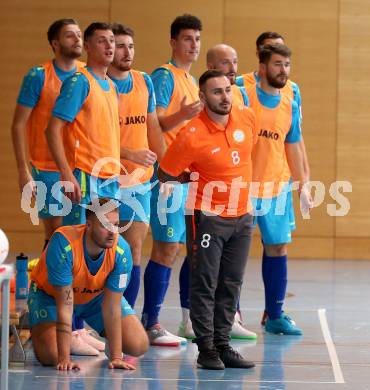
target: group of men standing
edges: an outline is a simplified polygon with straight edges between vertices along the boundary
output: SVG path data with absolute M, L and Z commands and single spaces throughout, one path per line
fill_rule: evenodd
M 300 96 L 298 86 L 289 80 L 291 52 L 278 33 L 263 33 L 257 40 L 258 71 L 237 78 L 237 54 L 232 47 L 222 44 L 213 47 L 207 51 L 207 69 L 197 82 L 189 73 L 200 52 L 201 20 L 191 14 L 176 17 L 171 26 L 171 59 L 149 75 L 132 69 L 134 54 L 134 31 L 121 24 L 92 23 L 85 31 L 83 38 L 77 22 L 71 19 L 60 19 L 49 27 L 48 36 L 55 58 L 39 67 L 32 68 L 23 81 L 14 116 L 12 134 L 21 191 L 28 185 L 38 200 L 38 181 L 46 184 L 46 202 L 40 213 L 45 229 L 45 247 L 38 264 L 31 274 L 32 286 L 29 299 L 30 321 L 34 350 L 41 363 L 64 369 L 79 368 L 70 358 L 70 354 L 96 354 L 105 349 L 112 368 L 133 368 L 123 357 L 123 353 L 139 356 L 151 345 L 178 346 L 193 338 L 199 348 L 198 365 L 204 368 L 221 370 L 226 367 L 249 368 L 255 365 L 229 346 L 229 338 L 255 339 L 257 335 L 244 327 L 240 316 L 239 298 L 254 225 L 258 222 L 264 247 L 262 272 L 265 289 L 265 311 L 263 323 L 267 332 L 297 335 L 302 332 L 282 310 L 287 284 L 287 248 L 294 225 L 291 188 L 297 182 L 303 208 L 310 209 L 311 200 L 305 186 L 309 179 L 309 170 L 301 131 Z M 181 309 L 183 316 L 177 336 L 160 326 L 159 315 L 171 277 L 171 269 L 183 243 L 188 249 L 179 276 Z M 150 223 L 153 237 L 152 253 L 144 272 L 144 301 L 141 323 L 135 315 L 134 308 L 140 287 L 142 248 Z M 107 345 L 93 337 L 84 327 L 84 321 L 107 340 Z M 83 45 L 87 55 L 86 65 L 77 60 L 82 52 Z M 56 182 L 63 182 L 64 192 L 52 190 Z

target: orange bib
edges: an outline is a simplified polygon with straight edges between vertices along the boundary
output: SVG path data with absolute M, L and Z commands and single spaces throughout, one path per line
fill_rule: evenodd
M 106 162 L 100 169 L 96 176 L 102 178 L 106 178 L 119 175 L 120 171 L 119 160 L 120 162 L 120 132 L 118 106 L 118 96 L 113 82 L 109 78 L 110 90 L 105 92 L 101 87 L 98 82 L 85 67 L 79 71 L 85 75 L 89 82 L 90 88 L 89 93 L 80 111 L 77 115 L 73 122 L 68 124 L 65 129 L 64 136 L 65 148 L 68 161 L 72 169 L 77 168 L 91 175 L 95 164 L 99 160 L 107 157 L 112 158 L 117 162 Z
M 242 107 L 245 105 L 242 93 L 240 89 L 237 85 L 235 85 L 235 84 L 231 86 L 232 92 L 232 103 L 234 107 Z
M 27 124 L 27 138 L 30 160 L 33 166 L 40 170 L 59 171 L 50 153 L 45 135 L 45 131 L 49 121 L 56 100 L 59 94 L 62 83 L 55 71 L 53 61 L 49 61 L 42 65 L 45 73 L 44 83 L 39 100 L 35 107 L 33 108 Z M 77 60 L 77 70 L 81 69 L 85 64 Z
M 285 151 L 285 140 L 286 136 L 290 130 L 292 121 L 292 104 L 290 99 L 284 94 L 281 95 L 281 100 L 278 106 L 273 109 L 268 108 L 264 106 L 259 102 L 257 94 L 256 85 L 247 89 L 247 93 L 249 98 L 250 106 L 254 111 L 260 128 L 257 133 L 258 137 L 257 143 L 252 153 L 253 169 L 253 182 L 260 183 L 259 191 L 254 196 L 266 198 L 270 198 L 279 194 L 282 189 L 281 183 L 289 181 L 290 176 Z
M 121 146 L 136 150 L 141 149 L 149 149 L 147 129 L 147 119 L 149 92 L 143 74 L 135 70 L 130 71 L 132 78 L 133 86 L 131 91 L 126 94 L 120 93 L 119 100 L 119 112 L 121 120 L 121 138 L 120 142 Z M 136 170 L 138 174 L 133 176 L 129 183 L 124 186 L 139 184 L 147 182 L 153 176 L 153 166 L 147 168 L 142 165 L 133 162 L 129 160 L 121 159 L 121 162 L 125 169 L 122 175 L 130 174 Z
M 171 115 L 179 111 L 181 104 L 182 99 L 186 96 L 186 104 L 189 104 L 199 100 L 198 87 L 194 81 L 193 77 L 187 72 L 169 63 L 161 66 L 161 68 L 165 68 L 173 74 L 174 80 L 174 88 L 170 103 L 165 112 L 165 115 Z M 168 147 L 175 138 L 179 130 L 186 125 L 190 121 L 185 121 L 180 124 L 174 128 L 169 131 L 164 132 L 164 137 Z
M 73 280 L 72 285 L 74 293 L 74 304 L 85 304 L 87 303 L 103 292 L 107 277 L 114 268 L 118 236 L 116 236 L 113 247 L 105 250 L 105 254 L 102 265 L 96 275 L 91 275 L 86 264 L 84 255 L 83 240 L 86 229 L 86 225 L 76 225 L 74 226 L 64 226 L 55 230 L 66 238 L 69 244 L 65 249 L 67 251 L 71 250 L 73 257 L 73 266 L 72 270 Z M 44 250 L 38 263 L 31 273 L 31 278 L 36 284 L 38 288 L 43 290 L 48 294 L 55 297 L 56 293 L 55 288 L 48 281 L 48 275 L 46 261 L 46 250 Z M 54 261 L 64 261 L 61 258 Z

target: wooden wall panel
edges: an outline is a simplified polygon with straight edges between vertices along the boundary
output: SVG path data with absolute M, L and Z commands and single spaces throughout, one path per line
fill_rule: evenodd
M 246 2 L 242 0 L 226 0 L 225 5 L 225 42 L 235 47 L 239 55 L 239 73 L 244 73 L 256 69 L 258 64 L 255 52 L 255 40 L 262 31 L 277 31 L 282 34 L 293 52 L 292 61 L 292 73 L 291 78 L 299 84 L 303 102 L 303 130 L 312 173 L 311 177 L 324 183 L 326 187 L 335 180 L 336 160 L 335 138 L 336 134 L 336 90 L 337 84 L 338 2 L 334 0 L 323 2 L 318 0 L 310 2 L 281 1 Z M 329 238 L 334 236 L 334 220 L 326 214 L 326 204 L 330 200 L 327 194 L 324 203 L 318 208 L 313 210 L 310 221 L 302 220 L 296 201 L 297 235 L 318 238 L 325 237 Z M 326 248 L 322 253 L 329 254 Z
M 11 251 L 17 252 L 21 250 L 38 250 L 42 244 L 41 226 L 33 226 L 28 217 L 20 208 L 20 197 L 17 182 L 17 176 L 10 135 L 10 127 L 16 100 L 21 82 L 24 75 L 30 67 L 37 65 L 52 57 L 52 53 L 46 37 L 46 33 L 49 26 L 53 21 L 64 17 L 73 17 L 79 22 L 82 29 L 95 20 L 109 21 L 109 0 L 97 1 L 82 0 L 77 2 L 70 0 L 61 1 L 52 0 L 47 2 L 40 0 L 25 2 L 18 0 L 2 0 L 0 7 L 0 33 L 2 48 L 2 57 L 0 63 L 1 86 L 0 93 L 0 171 L 1 181 L 5 185 L 0 192 L 0 227 L 6 231 L 10 238 Z
M 142 0 L 133 2 L 130 2 L 130 6 L 120 0 L 112 0 L 112 6 L 111 19 L 131 26 L 135 32 L 135 62 L 134 66 L 139 69 L 150 73 L 157 67 L 170 59 L 171 52 L 169 43 L 170 37 L 170 25 L 176 16 L 186 13 L 192 14 L 200 18 L 202 22 L 203 28 L 201 35 L 201 52 L 198 61 L 193 65 L 191 73 L 198 77 L 205 71 L 206 65 L 205 56 L 207 48 L 222 41 L 223 29 L 223 0 L 216 0 L 211 2 L 191 0 L 184 3 L 174 2 L 170 0 L 159 0 L 155 2 L 155 6 L 148 7 L 148 2 Z
M 170 58 L 169 27 L 174 17 L 187 12 L 199 16 L 203 22 L 201 55 L 192 72 L 197 77 L 205 70 L 205 56 L 207 48 L 217 43 L 224 42 L 234 46 L 239 54 L 239 72 L 245 72 L 256 68 L 255 39 L 261 31 L 276 30 L 283 34 L 293 51 L 292 66 L 292 78 L 300 85 L 303 102 L 303 129 L 312 171 L 312 179 L 322 181 L 326 187 L 325 203 L 313 211 L 310 221 L 303 221 L 297 211 L 298 226 L 290 250 L 291 256 L 317 258 L 370 258 L 370 212 L 367 202 L 370 186 L 367 169 L 370 163 L 370 146 L 368 100 L 370 85 L 369 51 L 366 43 L 370 41 L 370 3 L 366 0 L 339 0 L 296 2 L 292 0 L 253 2 L 239 0 L 191 1 L 181 4 L 166 0 L 160 0 L 154 3 L 141 0 L 134 2 L 116 0 L 48 1 L 34 0 L 30 2 L 3 0 L 0 5 L 0 35 L 3 57 L 0 65 L 0 175 L 5 187 L 0 193 L 0 226 L 9 234 L 12 250 L 38 250 L 42 242 L 42 229 L 31 224 L 28 217 L 20 209 L 20 199 L 17 188 L 17 178 L 9 131 L 16 98 L 22 77 L 29 68 L 50 58 L 51 52 L 46 39 L 46 31 L 51 22 L 60 17 L 75 17 L 84 29 L 91 21 L 118 21 L 129 25 L 135 29 L 136 56 L 135 67 L 148 72 Z M 328 193 L 329 186 L 335 179 L 352 181 L 353 194 L 346 194 L 352 204 L 349 216 L 334 218 L 327 216 L 326 205 L 333 202 Z M 252 257 L 260 257 L 259 237 L 256 233 L 252 250 Z
M 337 140 L 338 158 L 337 164 L 338 168 L 338 179 L 351 181 L 353 188 L 351 196 L 351 209 L 348 216 L 336 219 L 337 236 L 348 238 L 345 242 L 353 244 L 356 242 L 355 238 L 370 238 L 370 210 L 369 203 L 370 183 L 368 170 L 370 165 L 370 134 L 369 130 L 370 118 L 369 104 L 370 86 L 370 70 L 369 66 L 370 52 L 368 45 L 370 38 L 370 3 L 365 0 L 341 0 L 339 60 L 340 68 L 338 94 L 338 136 Z M 364 249 L 363 256 L 370 258 L 368 250 Z

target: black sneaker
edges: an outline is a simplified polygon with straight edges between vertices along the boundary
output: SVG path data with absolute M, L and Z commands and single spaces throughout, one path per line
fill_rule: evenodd
M 255 364 L 251 361 L 247 360 L 229 345 L 227 345 L 223 346 L 217 347 L 218 353 L 219 351 L 219 356 L 223 363 L 225 367 L 232 368 L 251 368 L 255 366 Z
M 220 358 L 218 351 L 214 348 L 210 348 L 208 349 L 203 349 L 199 351 L 199 356 L 198 354 L 197 362 L 198 368 L 214 370 L 222 370 L 226 369 L 224 364 Z

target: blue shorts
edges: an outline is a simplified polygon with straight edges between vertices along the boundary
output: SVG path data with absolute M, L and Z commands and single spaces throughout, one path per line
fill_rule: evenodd
M 188 184 L 179 184 L 174 186 L 174 191 L 164 204 L 161 204 L 161 199 L 159 196 L 159 184 L 155 184 L 152 189 L 151 202 L 151 215 L 150 222 L 153 239 L 161 242 L 186 243 L 185 207 L 188 191 Z M 157 179 L 156 169 L 152 179 L 152 186 Z
M 278 196 L 269 199 L 261 198 L 252 198 L 254 209 L 253 213 L 255 217 L 253 222 L 258 224 L 261 234 L 263 243 L 269 245 L 289 243 L 292 241 L 291 232 L 296 229 L 292 192 L 289 185 L 287 185 Z
M 36 202 L 41 204 L 37 204 L 39 210 L 38 214 L 41 219 L 45 219 L 50 218 L 62 215 L 57 212 L 62 210 L 64 205 L 63 201 L 65 198 L 61 189 L 56 187 L 53 188 L 54 184 L 60 182 L 60 172 L 53 171 L 41 170 L 32 166 L 32 171 L 31 173 L 34 181 L 39 181 L 44 183 L 46 187 L 44 187 L 45 192 L 45 202 L 44 200 L 44 196 L 39 193 L 36 198 Z M 42 191 L 39 188 L 38 191 Z
M 130 221 L 143 222 L 149 225 L 150 217 L 150 211 L 151 189 L 151 183 L 149 180 L 148 182 L 129 187 L 121 188 L 120 191 L 120 199 L 121 203 L 119 209 L 120 221 Z
M 109 179 L 95 178 L 79 169 L 75 169 L 73 173 L 80 185 L 82 195 L 81 204 L 73 204 L 71 212 L 63 218 L 63 225 L 74 225 L 86 223 L 86 215 L 85 208 L 80 205 L 85 205 L 90 203 L 92 199 L 103 197 L 120 200 L 119 181 L 118 183 L 119 175 L 116 180 Z
M 54 297 L 45 293 L 44 291 L 37 288 L 34 282 L 31 283 L 28 300 L 29 316 L 29 320 L 30 328 L 44 322 L 56 322 L 57 318 L 57 313 L 56 302 Z M 104 294 L 102 293 L 86 304 L 74 305 L 74 314 L 85 321 L 100 334 L 103 332 L 104 328 L 102 313 L 102 303 Z M 135 311 L 131 307 L 122 294 L 121 303 L 121 317 L 123 318 L 129 315 L 134 315 Z

